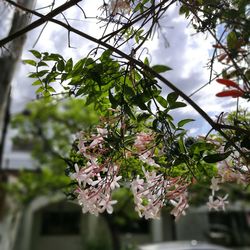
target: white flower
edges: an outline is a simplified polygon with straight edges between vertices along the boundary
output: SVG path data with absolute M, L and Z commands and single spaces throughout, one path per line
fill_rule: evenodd
M 110 186 L 111 190 L 114 190 L 115 188 L 119 188 L 120 186 L 118 182 L 121 178 L 122 180 L 122 176 L 114 176 L 111 182 Z
M 171 212 L 171 215 L 172 213 L 175 217 L 177 221 L 181 215 L 186 215 L 186 214 L 185 210 L 189 207 L 187 198 L 188 196 L 187 192 L 185 190 L 182 194 L 181 192 L 178 198 L 178 202 L 175 200 L 170 200 L 170 202 L 174 207 Z
M 155 163 L 154 159 L 151 158 L 151 153 L 152 152 L 148 151 L 139 156 L 139 159 L 143 162 L 149 165 L 150 166 L 160 167 L 159 165 Z
M 106 207 L 107 213 L 112 214 L 113 213 L 113 209 L 112 205 L 113 205 L 117 203 L 117 200 L 113 200 L 109 201 L 106 205 Z
M 77 180 L 77 181 L 80 186 L 83 180 L 83 173 L 79 168 L 78 164 L 75 164 L 74 166 L 75 168 L 76 173 L 75 171 L 75 173 L 71 173 L 70 176 L 70 178 L 74 180 L 74 179 Z
M 217 211 L 221 209 L 224 210 L 225 210 L 225 205 L 229 203 L 227 200 L 228 194 L 226 195 L 222 198 L 223 197 L 216 197 L 218 198 L 214 200 L 214 196 L 209 196 L 209 202 L 208 200 L 207 205 L 209 209 L 209 210 L 214 209 Z
M 142 132 L 138 134 L 137 133 L 136 139 L 134 145 L 134 146 L 137 150 L 139 152 L 145 151 L 146 149 L 146 147 L 153 139 L 152 135 L 150 135 Z

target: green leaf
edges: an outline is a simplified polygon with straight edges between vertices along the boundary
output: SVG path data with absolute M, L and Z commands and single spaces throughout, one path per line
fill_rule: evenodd
M 149 61 L 147 56 L 144 60 L 144 64 L 148 66 L 149 66 Z
M 223 160 L 227 158 L 232 152 L 233 151 L 227 151 L 229 152 L 218 154 L 214 154 L 208 155 L 203 158 L 204 161 L 208 163 L 215 163 Z
M 168 103 L 165 98 L 164 98 L 161 96 L 157 96 L 156 99 L 158 102 L 159 103 L 160 103 L 162 107 L 167 108 L 168 107 Z
M 178 94 L 174 92 L 173 92 L 169 94 L 168 93 L 167 100 L 169 104 L 173 104 L 175 101 L 176 103 L 176 101 L 178 98 Z
M 135 93 L 133 89 L 134 88 L 129 87 L 131 86 L 125 85 L 124 88 L 124 95 L 129 98 L 130 98 L 135 95 Z
M 48 90 L 51 94 L 51 92 L 56 92 L 54 88 L 50 86 L 47 87 L 47 92 Z
M 190 148 L 191 152 L 193 152 L 195 154 L 200 154 L 198 153 L 203 152 L 209 150 L 213 150 L 214 148 L 214 146 L 212 144 L 204 142 L 197 142 L 193 144 L 192 144 Z
M 142 113 L 137 116 L 137 121 L 140 122 L 144 121 L 145 122 L 150 116 L 151 118 L 151 114 L 147 113 Z
M 61 55 L 59 54 L 52 53 L 47 56 L 44 56 L 43 60 L 50 61 L 58 61 L 62 59 L 63 59 Z
M 177 125 L 178 127 L 182 127 L 186 124 L 190 122 L 194 121 L 194 119 L 184 119 L 180 121 L 179 121 Z
M 126 104 L 125 103 L 123 107 L 125 112 L 130 118 L 132 118 L 134 121 L 136 119 L 131 109 L 127 103 Z
M 34 73 L 31 73 L 27 76 L 30 78 L 37 78 L 37 73 L 33 72 Z
M 162 73 L 167 71 L 172 70 L 170 67 L 163 65 L 155 65 L 151 68 L 158 73 Z
M 137 105 L 141 110 L 148 110 L 148 107 L 145 105 L 144 98 L 143 94 L 139 94 L 135 96 L 132 98 L 132 100 L 133 104 Z
M 180 108 L 185 107 L 188 105 L 182 102 L 176 102 L 172 104 L 171 104 L 169 108 L 172 109 Z
M 112 54 L 112 51 L 108 49 L 106 50 L 102 53 L 102 54 L 100 58 L 101 61 L 103 62 L 108 59 L 109 59 Z
M 42 61 L 38 62 L 37 66 L 39 67 L 44 66 L 48 66 L 48 64 Z
M 74 73 L 77 73 L 81 71 L 85 62 L 85 59 L 81 59 L 74 65 L 73 69 Z
M 36 75 L 36 77 L 41 77 L 48 73 L 50 71 L 46 70 L 43 70 L 39 71 Z
M 67 84 L 72 85 L 80 85 L 82 83 L 82 79 L 80 75 L 78 75 L 73 77 L 72 77 L 70 82 Z
M 43 86 L 39 87 L 36 91 L 36 94 L 40 93 L 44 91 L 44 87 Z
M 42 85 L 42 82 L 39 80 L 37 80 L 31 84 L 34 86 Z
M 23 63 L 28 64 L 34 66 L 36 66 L 37 63 L 33 60 L 27 59 L 28 60 L 23 60 Z
M 117 101 L 114 97 L 110 89 L 109 91 L 109 100 L 112 106 L 113 109 L 114 107 L 114 109 L 118 106 L 118 102 Z
M 152 128 L 156 131 L 159 132 L 159 121 L 157 117 L 156 120 L 155 118 L 152 124 Z
M 183 14 L 187 17 L 189 14 L 189 10 L 187 6 L 183 5 L 182 5 L 179 10 L 179 14 L 182 15 Z
M 238 43 L 238 39 L 236 33 L 232 31 L 232 32 L 229 33 L 227 37 L 227 45 L 230 50 L 236 49 L 237 43 Z
M 41 57 L 41 55 L 38 51 L 34 50 L 29 50 L 36 58 L 40 59 Z
M 71 57 L 66 63 L 65 67 L 65 71 L 68 72 L 70 72 L 71 71 L 73 66 L 73 61 Z
M 58 60 L 57 67 L 58 71 L 62 72 L 64 70 L 65 66 L 64 62 L 65 61 L 61 60 L 59 62 Z

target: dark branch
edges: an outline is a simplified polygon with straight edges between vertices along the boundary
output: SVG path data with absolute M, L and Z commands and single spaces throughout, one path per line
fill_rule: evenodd
M 66 10 L 70 8 L 80 2 L 82 0 L 71 0 L 60 6 L 46 15 L 43 15 L 39 13 L 28 9 L 21 6 L 10 0 L 5 0 L 5 1 L 18 8 L 19 8 L 24 11 L 35 15 L 41 18 L 33 22 L 29 25 L 22 29 L 16 32 L 1 40 L 0 41 L 0 47 L 2 47 L 9 42 L 19 37 L 36 28 L 50 20 L 54 17 Z

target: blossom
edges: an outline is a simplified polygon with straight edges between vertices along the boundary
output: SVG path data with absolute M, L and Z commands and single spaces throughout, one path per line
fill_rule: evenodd
M 116 189 L 114 188 L 119 188 L 120 186 L 118 182 L 121 178 L 122 180 L 122 176 L 114 176 L 112 179 L 112 180 L 110 184 L 111 191 L 112 190 Z
M 148 133 L 140 132 L 142 133 L 138 133 L 136 137 L 135 144 L 134 142 L 134 147 L 136 148 L 138 152 L 142 152 L 146 150 L 146 147 L 153 139 L 152 135 L 146 134 Z
M 147 171 L 143 168 L 142 168 L 145 178 L 145 179 L 141 178 L 138 176 L 132 181 L 131 186 L 132 191 L 134 196 L 135 209 L 138 213 L 140 217 L 145 217 L 145 219 L 152 219 L 159 218 L 161 209 L 164 205 L 167 200 L 168 199 L 173 201 L 170 203 L 176 207 L 171 212 L 178 218 L 181 214 L 185 214 L 184 210 L 188 207 L 187 199 L 186 184 L 181 182 L 181 178 L 173 178 L 165 179 L 163 174 L 158 174 L 154 171 Z
M 241 184 L 245 185 L 247 181 L 246 182 L 246 177 L 239 171 L 230 167 L 226 161 L 222 162 L 221 161 L 218 165 L 218 175 L 220 178 L 222 183 L 223 182 L 236 182 L 239 184 Z
M 136 190 L 141 190 L 143 189 L 144 179 L 141 179 L 139 175 L 137 175 L 136 179 L 134 179 L 131 183 L 131 188 L 133 193 L 135 193 L 138 191 Z
M 77 181 L 80 186 L 84 178 L 84 174 L 82 170 L 80 170 L 78 164 L 76 164 L 74 165 L 75 169 L 75 173 L 71 173 L 70 176 L 70 178 L 74 180 L 74 179 L 77 180 Z
M 146 151 L 146 152 L 139 156 L 139 159 L 143 162 L 149 165 L 150 166 L 161 167 L 153 160 L 155 159 L 151 158 L 151 154 L 153 154 L 149 151 Z
M 185 215 L 186 214 L 185 209 L 189 207 L 187 197 L 188 195 L 186 191 L 182 193 L 181 193 L 179 197 L 178 196 L 178 200 L 176 203 L 176 200 L 170 200 L 171 204 L 175 206 L 174 207 L 171 211 L 170 213 L 175 216 L 176 220 L 178 220 L 181 215 Z
M 236 88 L 242 91 L 243 91 L 239 86 L 238 84 L 233 81 L 226 79 L 216 79 L 217 82 L 221 84 L 228 86 L 226 87 L 231 87 Z
M 117 203 L 117 200 L 107 200 L 103 199 L 100 203 L 100 206 L 103 206 L 103 209 L 107 211 L 107 213 L 112 214 L 113 212 L 113 205 Z
M 225 205 L 229 203 L 227 200 L 228 194 L 226 194 L 223 198 L 218 196 L 217 199 L 214 200 L 214 196 L 212 195 L 209 196 L 209 201 L 207 203 L 207 207 L 208 205 L 209 210 L 214 209 L 217 211 L 223 209 L 221 210 L 225 210 Z
M 85 213 L 89 212 L 92 214 L 97 215 L 102 212 L 107 211 L 107 213 L 113 213 L 113 205 L 117 203 L 117 201 L 111 199 L 112 191 L 116 188 L 120 187 L 118 182 L 122 177 L 117 175 L 119 170 L 118 166 L 113 164 L 109 163 L 109 167 L 105 168 L 99 166 L 97 160 L 93 160 L 88 162 L 84 168 L 83 166 L 80 170 L 77 164 L 75 168 L 76 171 L 77 172 L 71 175 L 75 178 L 81 177 L 79 184 L 75 191 L 78 201 L 79 205 L 82 206 L 82 212 Z

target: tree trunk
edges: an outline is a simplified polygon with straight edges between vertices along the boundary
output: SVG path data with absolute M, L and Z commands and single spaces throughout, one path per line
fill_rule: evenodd
M 2 48 L 2 53 L 0 56 L 0 67 L 1 71 L 0 78 L 0 168 L 1 170 L 2 159 L 6 130 L 8 124 L 9 118 L 10 99 L 11 91 L 11 81 L 13 77 L 15 71 L 15 67 L 22 53 L 22 49 L 25 41 L 26 36 L 21 36 L 8 44 L 7 48 Z M 13 18 L 11 27 L 9 33 L 9 35 L 17 31 L 27 25 L 30 21 L 30 15 L 28 15 L 18 11 L 15 11 Z M 20 0 L 16 2 L 20 5 L 23 5 L 24 7 L 32 9 L 35 3 L 35 0 Z

